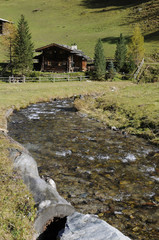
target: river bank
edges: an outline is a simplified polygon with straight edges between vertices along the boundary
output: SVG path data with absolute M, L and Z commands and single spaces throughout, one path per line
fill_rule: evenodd
M 0 84 L 0 130 L 1 132 L 0 137 L 1 159 L 0 166 L 1 180 L 3 187 L 1 196 L 2 196 L 0 205 L 2 209 L 1 210 L 2 215 L 0 220 L 1 224 L 1 233 L 2 239 L 18 239 L 16 240 L 29 239 L 32 234 L 32 221 L 34 221 L 34 214 L 35 212 L 33 208 L 32 210 L 33 202 L 32 198 L 20 179 L 17 178 L 17 174 L 13 174 L 14 171 L 11 163 L 9 159 L 9 149 L 16 145 L 12 142 L 6 137 L 7 127 L 6 112 L 10 109 L 18 109 L 23 108 L 32 103 L 45 101 L 49 101 L 50 99 L 59 98 L 70 97 L 74 95 L 95 95 L 93 96 L 102 95 L 105 93 L 111 93 L 115 89 L 123 89 L 129 86 L 135 86 L 129 82 L 114 83 L 100 82 L 85 83 L 81 83 L 64 83 L 50 84 L 46 83 L 38 84 L 33 83 L 31 84 Z M 26 205 L 28 206 L 27 211 L 25 207 L 21 207 L 22 202 L 26 203 L 26 199 L 28 200 Z M 32 214 L 28 216 L 31 211 Z M 22 218 L 25 221 L 21 221 Z
M 76 99 L 74 104 L 76 108 L 80 111 L 89 115 L 89 116 L 101 121 L 115 131 L 120 130 L 124 134 L 132 134 L 146 139 L 150 142 L 154 144 L 159 145 L 159 83 L 151 84 L 147 84 L 127 86 L 123 88 L 119 88 L 112 83 L 112 86 L 110 86 L 111 91 L 108 91 L 103 94 L 99 96 L 87 96 L 82 99 Z

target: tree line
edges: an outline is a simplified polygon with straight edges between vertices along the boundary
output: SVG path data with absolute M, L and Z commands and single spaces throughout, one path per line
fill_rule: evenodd
M 111 61 L 107 64 L 106 59 L 104 55 L 104 51 L 103 46 L 101 39 L 98 39 L 94 52 L 94 60 L 95 70 L 94 72 L 96 79 L 101 80 L 109 79 L 113 79 L 117 71 L 118 72 L 132 73 L 142 60 L 144 56 L 144 38 L 142 35 L 139 25 L 136 25 L 134 29 L 133 34 L 128 45 L 126 44 L 126 40 L 123 35 L 121 33 L 118 41 L 116 45 L 116 49 L 114 57 L 115 62 Z

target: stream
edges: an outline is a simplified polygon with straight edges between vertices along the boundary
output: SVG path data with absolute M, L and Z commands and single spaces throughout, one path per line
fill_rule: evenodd
M 146 140 L 132 136 L 124 135 L 116 131 L 111 130 L 101 123 L 77 112 L 73 105 L 73 99 L 54 100 L 50 102 L 33 104 L 26 108 L 15 112 L 10 118 L 8 124 L 9 135 L 27 148 L 37 162 L 40 175 L 48 176 L 54 179 L 59 194 L 74 206 L 76 210 L 82 213 L 86 213 L 95 214 L 113 226 L 117 228 L 132 239 L 155 240 L 159 240 L 159 148 L 149 144 Z

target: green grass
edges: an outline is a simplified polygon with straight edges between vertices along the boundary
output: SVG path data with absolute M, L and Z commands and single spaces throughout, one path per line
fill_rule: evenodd
M 70 97 L 77 94 L 90 94 L 94 92 L 104 91 L 104 89 L 106 85 L 106 83 L 102 82 L 92 82 L 94 83 L 88 82 L 63 82 L 59 83 L 37 83 L 15 84 L 11 84 L 1 83 L 0 86 L 0 128 L 5 128 L 5 124 L 4 115 L 6 110 L 12 107 L 18 109 L 22 107 L 24 107 L 32 103 L 40 101 L 48 101 L 53 98 L 62 97 Z
M 28 240 L 32 239 L 33 233 L 34 235 L 33 223 L 35 215 L 34 202 L 31 195 L 26 187 L 23 183 L 18 174 L 13 168 L 12 164 L 9 158 L 9 149 L 14 147 L 15 148 L 19 147 L 0 133 L 0 150 L 1 154 L 0 161 L 0 177 L 1 175 L 0 182 L 1 187 L 0 196 L 1 194 L 0 201 L 0 235 L 2 240 Z
M 151 143 L 159 144 L 159 83 L 149 84 L 131 85 L 133 86 L 116 85 L 112 83 L 109 90 L 101 96 L 95 98 L 87 97 L 83 100 L 76 100 L 75 104 L 78 109 L 100 120 L 110 127 L 114 126 L 119 129 L 128 133 L 137 135 L 144 138 L 148 139 Z
M 87 1 L 79 0 L 58 0 L 60 1 L 52 0 L 53 1 L 45 0 L 34 1 L 14 0 L 15 1 L 7 0 L 1 0 L 0 11 L 0 17 L 13 20 L 16 24 L 21 14 L 24 14 L 29 24 L 35 46 L 36 48 L 53 42 L 57 43 L 70 45 L 73 43 L 77 43 L 78 47 L 91 57 L 94 55 L 94 47 L 98 38 L 103 39 L 104 48 L 106 57 L 113 57 L 116 45 L 116 41 L 121 32 L 125 36 L 129 37 L 132 33 L 133 24 L 136 22 L 141 22 L 144 31 L 147 36 L 145 44 L 146 53 L 150 53 L 154 49 L 159 47 L 159 41 L 157 37 L 158 26 L 157 23 L 155 29 L 148 29 L 145 27 L 153 22 L 149 16 L 144 22 L 145 14 L 149 15 L 151 12 L 151 7 L 146 8 L 146 1 L 136 1 L 136 3 L 128 5 L 126 0 L 114 1 L 100 1 L 93 0 L 96 4 L 91 4 L 91 0 Z M 142 8 L 143 18 L 140 19 L 141 12 L 134 12 L 136 8 Z M 159 0 L 155 0 L 156 6 L 159 4 Z M 153 3 L 155 1 L 151 0 L 149 4 Z M 158 22 L 158 18 L 156 17 L 156 22 Z M 1 61 L 4 55 L 0 57 Z M 37 10 L 36 13 L 32 11 Z M 84 2 L 90 4 L 84 4 Z M 144 4 L 138 4 L 142 2 Z M 150 21 L 146 20 L 150 18 Z

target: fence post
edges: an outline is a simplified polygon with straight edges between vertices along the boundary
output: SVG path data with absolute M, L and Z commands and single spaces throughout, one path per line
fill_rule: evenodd
M 11 76 L 9 76 L 9 83 L 11 83 Z
M 68 77 L 67 81 L 69 81 L 69 74 Z
M 25 83 L 26 78 L 23 74 L 23 83 Z
M 137 70 L 134 75 L 134 79 L 135 81 L 144 63 L 144 58 L 143 58 L 139 66 L 138 66 Z
M 80 81 L 82 81 L 82 76 L 80 76 Z

